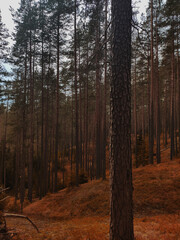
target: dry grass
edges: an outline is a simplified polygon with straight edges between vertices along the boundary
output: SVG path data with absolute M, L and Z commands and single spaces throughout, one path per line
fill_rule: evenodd
M 134 188 L 135 188 L 134 195 L 134 199 L 135 213 L 143 215 L 149 215 L 175 213 L 179 210 L 180 212 L 180 160 L 175 160 L 177 161 L 173 161 L 166 163 L 162 163 L 158 165 L 148 166 L 144 167 L 134 170 L 133 178 Z
M 72 217 L 93 216 L 107 216 L 109 213 L 109 186 L 108 181 L 103 182 L 101 181 L 93 181 L 86 184 L 80 185 L 77 189 L 77 187 L 65 189 L 57 193 L 48 195 L 41 200 L 37 201 L 30 205 L 25 208 L 24 211 L 26 214 L 37 215 L 37 214 L 44 217 L 57 218 L 62 220 L 67 219 L 71 219 Z
M 180 160 L 175 160 L 173 161 L 164 163 L 157 165 L 143 167 L 133 170 L 134 198 L 134 206 L 135 216 L 149 216 L 153 215 L 177 213 L 180 209 Z M 64 219 L 71 219 L 72 217 L 95 216 L 108 216 L 109 212 L 109 181 L 95 181 L 84 184 L 77 188 L 77 187 L 65 189 L 55 194 L 50 194 L 45 197 L 41 201 L 37 201 L 25 208 L 24 210 L 25 214 L 38 215 L 45 217 Z
M 166 215 L 161 215 L 150 217 L 148 216 L 143 218 L 137 219 L 136 217 L 134 226 L 135 231 L 135 235 L 137 240 L 179 240 L 180 238 L 180 216 L 177 214 L 168 215 L 170 214 Z
M 19 235 L 21 239 L 32 240 L 41 240 L 45 239 L 50 240 L 109 240 L 109 217 L 107 216 L 105 217 L 89 217 L 75 218 L 67 220 L 58 221 L 54 221 L 46 219 L 40 220 L 33 219 L 38 226 L 41 232 L 40 234 L 36 233 L 29 224 L 24 222 L 16 221 L 16 227 L 12 220 L 8 220 L 8 226 L 12 227 L 12 226 L 19 230 Z M 135 234 L 135 240 L 180 240 L 180 216 L 176 214 L 173 215 L 160 215 L 151 217 L 135 218 L 134 224 Z
M 36 201 L 32 204 L 24 208 L 24 213 L 31 216 L 40 228 L 42 234 L 36 234 L 30 227 L 21 225 L 20 235 L 22 239 L 32 239 L 37 240 L 41 239 L 56 240 L 89 240 L 104 240 L 108 239 L 109 225 L 109 180 L 103 181 L 94 181 L 84 184 L 77 188 L 68 188 L 53 194 L 48 195 L 40 201 Z M 134 196 L 134 210 L 135 214 L 134 225 L 136 240 L 180 240 L 180 159 L 166 162 L 164 159 L 162 164 L 142 167 L 133 170 Z M 8 226 L 13 226 L 14 222 L 11 219 Z M 168 150 L 164 152 L 164 157 L 168 156 Z

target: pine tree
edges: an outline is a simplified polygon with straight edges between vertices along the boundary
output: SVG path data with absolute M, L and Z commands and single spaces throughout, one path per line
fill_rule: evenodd
M 111 193 L 111 212 L 110 235 L 110 240 L 121 239 L 133 240 L 133 228 L 132 195 L 132 179 L 131 146 L 131 86 L 130 88 L 131 78 L 130 74 L 131 68 L 131 20 L 132 16 L 131 1 L 123 0 L 112 0 L 112 17 L 113 15 L 112 24 L 112 71 L 111 94 L 111 143 L 111 174 L 110 187 Z
M 10 35 L 9 34 L 7 28 L 5 27 L 5 23 L 4 25 L 2 21 L 1 10 L 0 13 L 0 84 L 3 79 L 3 76 L 7 76 L 8 74 L 5 67 L 4 68 L 4 63 L 6 63 L 8 61 L 9 47 L 8 39 Z M 1 97 L 1 93 L 0 95 Z

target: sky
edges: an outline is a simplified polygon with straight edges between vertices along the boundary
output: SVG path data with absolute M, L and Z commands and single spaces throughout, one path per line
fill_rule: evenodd
M 14 9 L 16 10 L 19 6 L 20 0 L 0 0 L 0 9 L 1 11 L 2 21 L 6 26 L 6 27 L 9 31 L 10 35 L 13 31 L 14 27 L 14 23 L 12 19 L 11 13 L 9 9 L 10 6 Z M 138 7 L 139 13 L 138 19 L 140 19 L 140 17 L 141 13 L 145 13 L 145 10 L 148 4 L 148 1 L 150 0 L 132 0 L 134 4 L 135 2 L 137 7 Z M 13 40 L 11 39 L 9 39 L 10 46 L 13 46 Z M 7 64 L 6 63 L 6 68 L 8 69 L 11 67 Z
M 8 28 L 10 32 L 10 34 L 13 30 L 14 26 L 12 18 L 11 13 L 9 10 L 9 6 L 14 7 L 12 8 L 17 9 L 19 5 L 20 0 L 0 0 L 0 7 L 2 18 L 3 23 L 7 26 L 5 27 Z
M 18 8 L 20 0 L 0 0 L 0 7 L 2 18 L 3 24 L 4 22 L 6 26 L 9 30 L 11 34 L 12 33 L 14 26 L 13 20 L 12 19 L 11 14 L 9 10 L 9 6 L 13 7 L 16 10 Z M 145 10 L 147 6 L 147 4 L 149 0 L 140 0 L 139 3 L 137 3 L 138 8 L 139 6 L 139 11 L 140 13 L 145 12 Z M 133 2 L 137 2 L 136 0 L 133 0 Z
M 17 9 L 19 5 L 20 0 L 0 0 L 0 6 L 2 17 L 3 23 L 5 23 L 7 28 L 8 28 L 12 33 L 14 25 L 12 19 L 11 14 L 9 10 L 9 6 L 11 6 L 15 9 Z M 139 11 L 141 12 L 145 12 L 145 9 L 147 5 L 148 1 L 149 0 L 142 0 L 136 5 L 139 7 Z

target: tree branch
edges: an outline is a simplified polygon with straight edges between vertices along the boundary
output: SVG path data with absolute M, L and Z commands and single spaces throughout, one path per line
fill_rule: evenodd
M 32 225 L 37 231 L 39 233 L 40 233 L 39 229 L 37 227 L 32 221 L 29 217 L 23 215 L 15 214 L 8 213 L 4 213 L 4 215 L 5 219 L 6 217 L 13 218 L 23 218 L 29 221 Z
M 0 190 L 0 194 L 4 192 L 5 191 L 9 190 L 10 188 L 9 187 L 4 189 L 1 188 Z
M 11 196 L 6 196 L 6 197 L 0 200 L 0 202 L 2 202 L 9 198 Z

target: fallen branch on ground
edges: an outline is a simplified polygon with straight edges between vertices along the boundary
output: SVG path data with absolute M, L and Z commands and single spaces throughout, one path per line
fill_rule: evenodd
M 160 152 L 162 152 L 168 149 L 169 148 L 171 147 L 169 146 L 165 147 L 163 150 L 162 148 Z
M 5 219 L 6 217 L 13 218 L 22 218 L 28 220 L 37 231 L 39 233 L 40 233 L 39 229 L 37 227 L 32 221 L 31 219 L 26 216 L 17 214 L 5 213 L 4 214 Z
M 6 197 L 0 200 L 0 202 L 2 202 L 9 198 L 11 196 L 6 196 Z
M 10 189 L 9 187 L 4 189 L 0 188 L 0 193 L 4 193 L 2 192 L 6 191 Z

